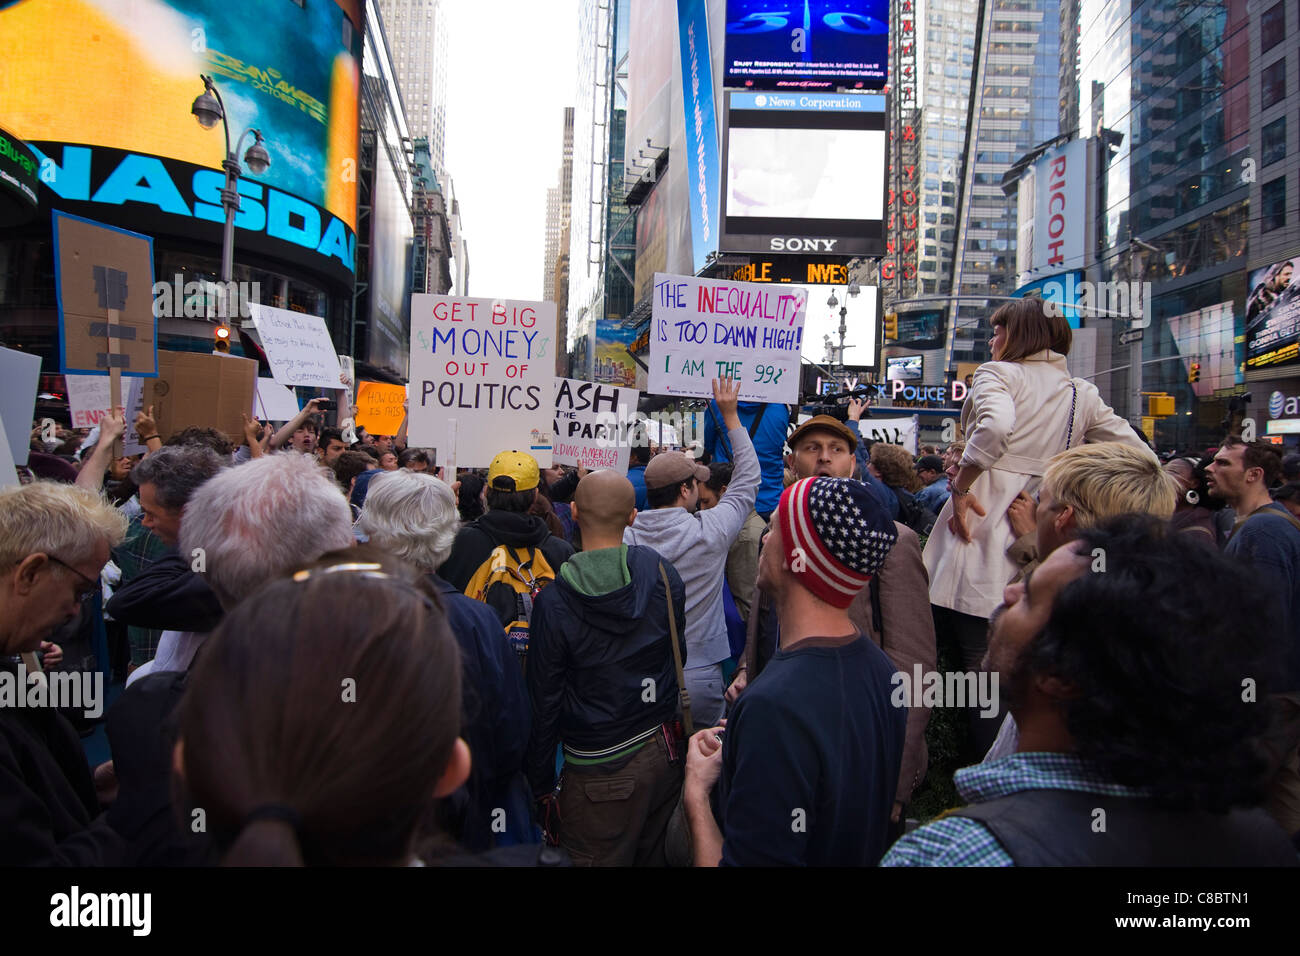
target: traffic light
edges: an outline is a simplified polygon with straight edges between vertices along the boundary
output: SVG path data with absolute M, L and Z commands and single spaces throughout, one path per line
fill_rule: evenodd
M 214 332 L 214 342 L 213 347 L 216 352 L 228 353 L 230 350 L 230 341 L 231 331 L 228 326 L 222 324 L 217 326 Z
M 884 316 L 884 339 L 887 341 L 896 341 L 898 338 L 898 318 L 896 312 L 887 312 Z
M 1188 379 L 1189 384 L 1198 382 L 1200 378 L 1201 364 L 1198 362 L 1194 362 L 1190 364 Z

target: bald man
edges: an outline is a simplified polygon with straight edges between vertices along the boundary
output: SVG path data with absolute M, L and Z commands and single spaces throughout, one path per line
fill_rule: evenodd
M 609 470 L 590 473 L 579 482 L 571 507 L 585 548 L 562 565 L 557 581 L 538 595 L 531 619 L 527 681 L 534 712 L 525 767 L 550 837 L 567 849 L 576 865 L 605 866 L 664 865 L 664 837 L 682 784 L 684 749 L 676 716 L 678 692 L 670 612 L 682 659 L 686 658 L 684 586 L 677 572 L 650 547 L 624 545 L 622 532 L 636 520 L 635 491 L 625 476 Z M 556 794 L 555 753 L 562 743 L 564 756 L 561 786 Z

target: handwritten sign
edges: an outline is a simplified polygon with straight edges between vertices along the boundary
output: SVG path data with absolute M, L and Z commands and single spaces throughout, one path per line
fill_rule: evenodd
M 65 378 L 68 395 L 68 401 L 72 417 L 73 428 L 91 428 L 99 424 L 102 417 L 107 414 L 110 406 L 110 379 L 105 375 L 81 375 L 67 374 Z
M 531 453 L 544 468 L 552 462 L 553 392 L 555 356 L 556 305 L 548 302 L 479 299 L 420 294 L 412 297 L 410 362 L 411 418 L 408 429 L 411 446 L 455 450 L 448 458 L 461 467 L 487 467 L 495 455 L 505 449 Z
M 712 396 L 711 380 L 728 376 L 741 382 L 740 400 L 785 403 L 798 401 L 800 358 L 807 294 L 802 288 L 784 288 L 775 284 L 736 282 L 656 273 L 650 341 L 649 391 L 653 393 L 705 398 Z
M 345 387 L 338 357 L 323 318 L 283 309 L 250 303 L 248 307 L 255 323 L 275 380 L 283 385 L 340 389 Z
M 859 434 L 863 440 L 878 441 L 902 446 L 915 456 L 918 452 L 918 416 L 889 419 L 864 419 L 859 422 Z
M 399 430 L 405 414 L 403 404 L 406 399 L 406 390 L 404 386 L 362 380 L 358 385 L 357 405 L 358 411 L 354 424 L 374 435 L 393 436 Z
M 277 421 L 286 422 L 295 419 L 301 409 L 297 398 L 292 390 L 271 379 L 258 377 L 255 384 L 253 416 L 263 421 Z
M 626 474 L 629 462 L 630 444 L 637 427 L 636 413 L 640 395 L 638 391 L 609 384 L 602 384 L 558 377 L 555 381 L 555 408 L 553 461 L 557 464 L 577 465 L 591 470 L 613 469 Z

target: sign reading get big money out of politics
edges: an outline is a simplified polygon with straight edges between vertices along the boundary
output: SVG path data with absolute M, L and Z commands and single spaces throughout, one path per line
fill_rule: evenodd
M 762 283 L 751 283 L 663 274 L 655 274 L 648 384 L 650 393 L 705 398 L 712 397 L 712 380 L 727 377 L 740 381 L 740 400 L 783 403 L 797 402 L 800 376 L 800 353 L 808 294 L 803 290 Z
M 440 461 L 453 461 L 457 467 L 486 468 L 500 451 L 513 450 L 530 453 L 543 468 L 552 464 L 552 430 L 555 410 L 553 388 L 555 363 L 556 305 L 551 302 L 482 299 L 422 294 L 412 296 L 408 438 L 412 446 L 437 448 Z

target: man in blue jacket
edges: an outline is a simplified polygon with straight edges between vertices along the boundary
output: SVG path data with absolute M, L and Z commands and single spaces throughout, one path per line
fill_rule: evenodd
M 583 477 L 571 503 L 585 548 L 562 565 L 556 582 L 540 593 L 533 611 L 527 677 L 532 705 L 532 729 L 525 764 L 534 795 L 545 803 L 554 789 L 556 742 L 564 744 L 564 772 L 558 799 L 558 839 L 577 865 L 664 865 L 663 840 L 680 790 L 683 768 L 681 742 L 673 725 L 679 695 L 672 635 L 675 626 L 681 659 L 686 658 L 684 587 L 676 571 L 651 548 L 623 544 L 622 533 L 636 517 L 632 484 L 616 472 L 604 469 Z
M 777 503 L 783 490 L 784 461 L 783 454 L 788 429 L 789 413 L 786 406 L 756 402 L 739 402 L 737 408 L 740 423 L 749 436 L 761 466 L 761 481 L 754 508 L 766 522 Z M 734 453 L 727 430 L 722 427 L 722 414 L 715 399 L 710 402 L 705 418 L 705 434 L 704 449 L 714 462 L 734 462 Z

